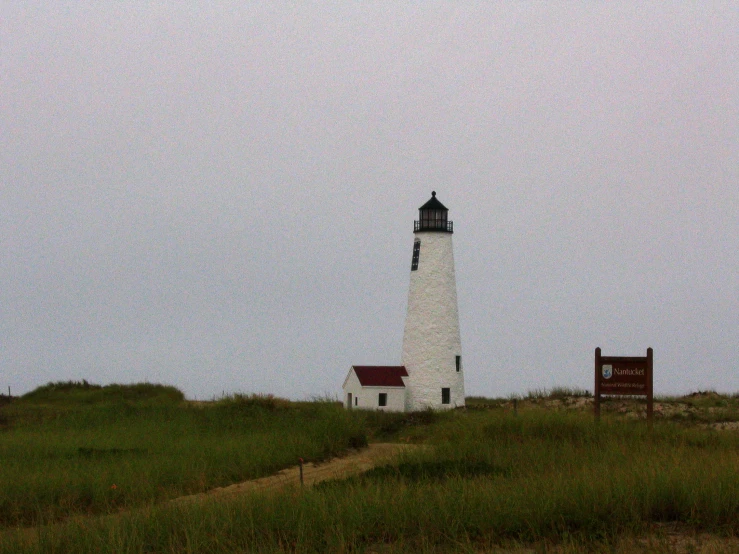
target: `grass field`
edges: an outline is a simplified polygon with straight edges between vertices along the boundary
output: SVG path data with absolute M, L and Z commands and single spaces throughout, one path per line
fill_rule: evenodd
M 36 525 L 77 514 L 102 514 L 200 491 L 217 486 L 266 475 L 293 464 L 300 457 L 310 460 L 324 459 L 344 451 L 349 447 L 367 444 L 361 423 L 331 402 L 292 403 L 268 397 L 238 396 L 200 405 L 185 402 L 181 393 L 173 388 L 150 385 L 100 387 L 67 383 L 46 386 L 2 408 L 0 415 L 0 492 L 0 526 Z
M 388 414 L 346 412 L 332 402 L 295 403 L 264 397 L 236 397 L 200 405 L 187 404 L 176 390 L 151 386 L 107 388 L 56 386 L 4 406 L 1 411 L 0 462 L 3 466 L 0 552 L 480 552 L 517 545 L 542 551 L 618 551 L 625 538 L 656 534 L 655 529 L 678 527 L 688 534 L 706 532 L 726 540 L 727 553 L 739 545 L 730 538 L 739 533 L 739 432 L 713 430 L 711 423 L 739 420 L 739 397 L 705 394 L 662 401 L 661 414 L 652 429 L 638 419 L 639 405 L 624 412 L 622 401 L 611 402 L 600 423 L 594 422 L 584 394 L 537 393 L 514 399 L 470 399 L 469 409 L 446 413 Z M 294 463 L 297 457 L 320 459 L 364 442 L 368 437 L 429 445 L 355 478 L 322 483 L 310 489 L 290 488 L 276 492 L 178 505 L 161 503 L 167 498 L 265 474 Z M 35 525 L 32 531 L 13 532 L 17 525 Z M 84 513 L 95 517 L 66 519 Z

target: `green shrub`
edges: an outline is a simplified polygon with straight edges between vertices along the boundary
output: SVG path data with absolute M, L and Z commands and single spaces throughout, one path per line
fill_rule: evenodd
M 21 397 L 22 401 L 36 403 L 65 403 L 77 405 L 83 403 L 96 403 L 118 401 L 140 402 L 145 401 L 168 402 L 180 402 L 184 400 L 184 394 L 175 387 L 158 384 L 144 383 L 125 385 L 114 384 L 103 386 L 89 383 L 85 380 L 82 381 L 52 382 L 37 388 Z

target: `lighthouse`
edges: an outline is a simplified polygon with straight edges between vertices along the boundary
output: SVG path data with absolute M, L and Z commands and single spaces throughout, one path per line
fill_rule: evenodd
M 464 378 L 452 240 L 453 222 L 448 219 L 448 210 L 436 197 L 433 191 L 431 199 L 419 208 L 419 219 L 414 222 L 414 235 L 407 312 L 403 337 L 402 366 L 407 370 L 405 405 L 406 412 L 427 409 L 448 409 L 465 405 Z
M 403 341 L 402 366 L 377 366 L 355 365 L 351 367 L 343 383 L 344 405 L 347 409 L 359 409 L 385 411 L 415 411 L 427 409 L 441 410 L 465 406 L 464 378 L 452 242 L 453 224 L 448 218 L 448 210 L 436 197 L 433 191 L 431 199 L 419 208 L 419 219 L 415 221 L 408 302 Z

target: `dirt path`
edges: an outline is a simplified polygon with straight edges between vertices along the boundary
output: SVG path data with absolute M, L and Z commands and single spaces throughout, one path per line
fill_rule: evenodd
M 656 524 L 652 533 L 637 537 L 625 537 L 610 549 L 617 554 L 673 553 L 678 554 L 714 554 L 739 552 L 739 540 L 707 534 L 697 534 L 678 525 Z M 303 469 L 304 486 L 308 487 L 325 480 L 346 478 L 366 471 L 391 460 L 400 453 L 423 448 L 423 445 L 376 443 L 362 449 L 350 451 L 347 455 L 318 463 L 305 463 Z M 277 491 L 288 486 L 300 486 L 300 469 L 298 465 L 283 470 L 273 475 L 170 500 L 165 505 L 203 501 L 211 499 L 228 499 L 253 491 Z M 543 542 L 529 545 L 519 545 L 512 548 L 501 547 L 490 551 L 502 554 L 531 554 L 545 550 L 555 553 L 565 554 L 579 551 L 571 547 L 548 544 Z M 38 528 L 0 530 L 0 534 L 12 533 L 23 537 L 29 547 L 38 540 Z M 82 521 L 91 517 L 110 519 L 118 517 L 122 513 L 100 516 L 73 516 L 69 521 Z M 51 526 L 63 525 L 61 521 Z M 382 544 L 377 549 L 382 552 Z
M 303 478 L 304 486 L 308 487 L 325 480 L 346 478 L 366 471 L 376 466 L 389 461 L 399 453 L 420 447 L 418 445 L 383 443 L 376 443 L 360 450 L 355 450 L 344 456 L 319 463 L 305 463 L 303 467 Z M 300 486 L 300 469 L 298 465 L 280 471 L 276 474 L 270 476 L 209 490 L 205 492 L 173 499 L 170 503 L 177 503 L 197 501 L 213 498 L 233 497 L 247 492 L 275 490 L 288 486 Z
M 362 449 L 349 451 L 347 455 L 317 463 L 305 463 L 303 467 L 303 476 L 304 486 L 308 487 L 325 480 L 346 478 L 366 471 L 378 465 L 389 462 L 393 457 L 402 452 L 424 447 L 419 445 L 383 443 L 376 443 Z M 162 504 L 167 505 L 194 502 L 212 499 L 223 499 L 232 498 L 242 494 L 254 491 L 276 491 L 288 486 L 300 486 L 300 470 L 299 465 L 282 470 L 273 475 L 227 486 L 211 489 L 202 493 L 175 498 Z M 34 527 L 0 529 L 0 534 L 13 534 L 24 538 L 28 545 L 38 540 L 38 528 Z M 125 510 L 114 514 L 92 516 L 78 515 L 72 516 L 65 521 L 82 521 L 91 518 L 99 518 L 108 519 L 117 517 L 129 511 Z M 66 522 L 56 522 L 47 527 L 62 526 Z M 132 508 L 131 511 L 141 508 Z

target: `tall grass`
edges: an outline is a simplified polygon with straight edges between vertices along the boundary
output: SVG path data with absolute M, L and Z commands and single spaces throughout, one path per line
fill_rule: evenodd
M 584 389 L 567 387 L 554 387 L 551 389 L 535 389 L 528 391 L 528 392 L 525 398 L 530 400 L 545 399 L 559 399 L 571 397 L 592 397 L 592 393 L 589 391 Z
M 150 385 L 104 387 L 64 384 L 45 387 L 3 408 L 9 422 L 0 433 L 0 526 L 35 525 L 76 514 L 99 514 L 112 512 L 269 474 L 296 463 L 297 459 L 320 460 L 366 442 L 362 421 L 333 403 L 294 403 L 269 397 L 237 396 L 207 404 L 193 405 L 182 402 L 182 395 L 175 389 Z
M 293 488 L 280 493 L 247 495 L 235 500 L 166 507 L 129 513 L 115 519 L 102 519 L 43 529 L 33 542 L 9 538 L 2 544 L 6 551 L 53 552 L 346 552 L 376 550 L 387 552 L 424 551 L 480 551 L 507 540 L 525 541 L 579 539 L 607 544 L 623 533 L 638 533 L 654 522 L 681 522 L 698 529 L 729 533 L 739 533 L 739 436 L 657 422 L 651 430 L 646 424 L 605 418 L 597 425 L 590 415 L 533 411 L 513 415 L 495 410 L 448 413 L 418 427 L 434 446 L 404 455 L 397 463 L 368 472 L 365 476 L 325 484 L 308 490 Z

